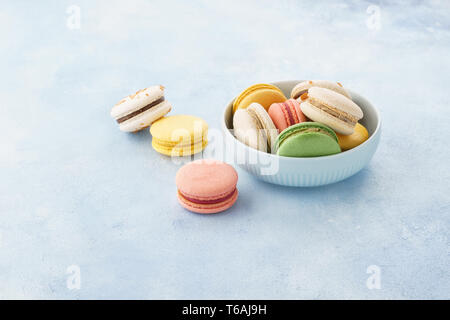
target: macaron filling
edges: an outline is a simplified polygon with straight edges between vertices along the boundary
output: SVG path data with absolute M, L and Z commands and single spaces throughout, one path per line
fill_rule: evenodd
M 296 111 L 295 113 L 295 108 L 288 102 L 283 102 L 281 105 L 281 110 L 282 110 L 286 120 L 286 122 L 288 125 L 288 127 L 299 122 L 297 115 Z
M 295 94 L 293 98 L 293 99 L 297 99 L 305 93 L 309 92 L 308 91 L 308 89 L 304 89 L 306 90 L 302 90 Z
M 200 144 L 206 141 L 207 141 L 207 136 L 203 135 L 201 139 L 198 139 L 194 140 L 194 139 L 189 137 L 178 141 L 167 141 L 163 140 L 153 137 L 152 140 L 159 145 L 166 147 L 175 147 L 179 148 L 188 147 L 196 144 Z
M 329 136 L 335 140 L 336 140 L 336 137 L 335 137 L 326 130 L 325 130 L 321 128 L 301 128 L 303 129 L 296 130 L 285 136 L 283 140 L 296 135 L 306 133 L 316 132 L 328 135 Z
M 309 96 L 309 100 L 310 104 L 319 109 L 329 114 L 350 125 L 355 126 L 358 120 L 358 118 L 343 111 L 329 106 L 321 102 L 310 97 Z
M 179 190 L 178 191 L 181 196 L 185 199 L 193 203 L 200 204 L 206 204 L 208 205 L 221 203 L 226 201 L 232 198 L 234 195 L 236 191 L 236 188 L 234 188 L 231 192 L 222 197 L 215 199 L 209 199 L 211 200 L 193 198 L 192 196 L 188 196 L 183 193 Z
M 161 103 L 165 100 L 164 96 L 160 98 L 141 108 L 125 116 L 121 117 L 116 120 L 119 124 L 124 122 L 144 112 Z

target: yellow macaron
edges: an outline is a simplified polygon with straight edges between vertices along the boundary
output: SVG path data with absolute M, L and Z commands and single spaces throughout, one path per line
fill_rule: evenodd
M 164 117 L 153 123 L 150 129 L 150 132 L 153 137 L 152 140 L 152 147 L 159 153 L 170 156 L 185 156 L 194 154 L 202 151 L 207 146 L 207 137 L 208 125 L 204 120 L 198 117 L 187 115 L 176 115 Z
M 249 87 L 245 90 L 237 97 L 233 103 L 233 113 L 238 109 L 243 109 L 247 108 L 250 104 L 256 102 L 263 106 L 267 111 L 272 104 L 286 101 L 287 99 L 281 90 L 277 87 L 273 85 L 267 84 L 256 84 Z
M 348 135 L 344 135 L 337 133 L 336 134 L 338 138 L 338 142 L 340 146 L 343 151 L 351 149 L 361 144 L 368 139 L 369 135 L 367 129 L 362 125 L 358 123 L 357 123 L 352 134 Z

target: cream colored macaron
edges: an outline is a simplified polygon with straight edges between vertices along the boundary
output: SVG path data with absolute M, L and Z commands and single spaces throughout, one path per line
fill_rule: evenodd
M 336 132 L 344 135 L 348 135 L 352 134 L 357 123 L 363 116 L 363 113 L 360 107 L 350 99 L 343 95 L 329 89 L 316 87 L 311 87 L 308 91 L 308 93 L 304 93 L 300 98 L 302 102 L 300 105 L 302 112 L 310 119 L 317 122 L 322 123 L 330 127 Z
M 277 137 L 278 131 L 269 115 L 263 106 L 258 103 L 253 103 L 244 109 L 237 109 L 233 118 L 233 124 L 234 134 L 239 141 L 255 149 L 269 153 L 274 152 L 273 147 Z
M 130 132 L 136 132 L 148 127 L 153 122 L 164 116 L 166 114 L 171 110 L 171 106 L 169 102 L 164 99 L 164 87 L 160 85 L 158 86 L 153 86 L 140 90 L 133 94 L 128 96 L 117 103 L 111 110 L 111 115 L 117 122 L 121 131 Z
M 350 99 L 352 99 L 348 91 L 338 82 L 334 82 L 326 80 L 310 80 L 308 81 L 304 81 L 298 84 L 292 89 L 291 94 L 291 98 L 295 99 L 299 99 L 301 95 L 307 92 L 312 87 L 317 87 L 329 89 L 341 94 L 345 96 Z

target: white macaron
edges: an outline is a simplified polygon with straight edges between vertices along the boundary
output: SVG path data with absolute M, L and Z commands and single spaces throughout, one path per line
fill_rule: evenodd
M 138 91 L 134 94 L 128 96 L 117 103 L 111 110 L 111 115 L 117 122 L 121 131 L 130 132 L 136 132 L 148 127 L 155 121 L 162 117 L 171 110 L 171 106 L 169 102 L 164 99 L 164 88 L 161 84 L 157 86 L 152 86 Z
M 278 134 L 278 130 L 267 112 L 259 103 L 253 103 L 244 109 L 237 109 L 233 118 L 233 124 L 234 134 L 239 141 L 255 149 L 269 153 L 274 152 L 273 147 Z
M 363 113 L 360 107 L 350 99 L 341 94 L 329 89 L 316 87 L 312 87 L 308 89 L 308 93 L 302 94 L 300 107 L 303 113 L 310 119 L 316 122 L 322 123 L 330 127 L 336 132 L 344 135 L 348 135 L 352 134 L 357 123 L 363 116 Z
M 291 98 L 295 99 L 299 99 L 301 95 L 307 92 L 312 87 L 317 87 L 329 89 L 341 94 L 345 96 L 350 99 L 352 98 L 349 93 L 339 82 L 335 82 L 326 80 L 310 80 L 308 81 L 304 81 L 298 84 L 292 89 L 291 94 Z

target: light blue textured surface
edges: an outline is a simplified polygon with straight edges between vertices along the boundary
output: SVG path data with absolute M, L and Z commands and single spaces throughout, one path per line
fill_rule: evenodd
M 178 1 L 7 1 L 0 8 L 1 124 L 0 155 L 0 298 L 399 298 L 450 298 L 449 249 L 450 176 L 449 159 L 450 6 L 447 1 L 380 2 L 381 28 L 377 31 L 366 26 L 368 2 L 350 2 L 338 5 L 332 0 L 318 3 L 314 1 Z M 335 79 L 365 96 L 382 111 L 383 133 L 380 145 L 370 165 L 349 180 L 325 187 L 306 189 L 281 187 L 261 182 L 238 169 L 240 198 L 229 212 L 212 216 L 194 215 L 182 209 L 176 201 L 175 174 L 179 166 L 152 150 L 149 133 L 122 134 L 109 116 L 110 107 L 127 94 L 151 84 L 165 84 L 167 98 L 173 105 L 172 114 L 195 114 L 207 120 L 211 128 L 219 129 L 223 106 L 238 92 L 252 83 L 301 78 Z M 66 28 L 67 7 L 73 4 L 81 8 L 81 29 Z M 368 290 L 366 268 L 376 264 L 381 269 L 381 289 Z M 66 269 L 75 264 L 81 271 L 81 289 L 68 289 Z

